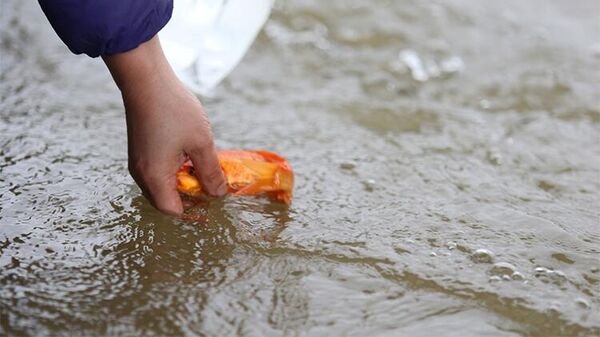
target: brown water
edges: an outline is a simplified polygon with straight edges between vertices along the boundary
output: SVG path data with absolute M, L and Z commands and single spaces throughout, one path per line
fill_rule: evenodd
M 0 11 L 0 336 L 600 336 L 600 3 L 596 1 L 373 1 L 280 1 L 259 40 L 227 81 L 205 102 L 221 148 L 266 148 L 288 156 L 297 174 L 296 196 L 290 209 L 261 198 L 226 198 L 194 211 L 205 220 L 192 222 L 159 215 L 143 198 L 127 172 L 125 123 L 118 93 L 100 61 L 71 55 L 56 37 L 34 1 L 3 0 Z

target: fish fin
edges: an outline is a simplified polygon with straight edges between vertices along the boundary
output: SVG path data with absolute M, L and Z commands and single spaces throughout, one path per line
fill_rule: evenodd
M 265 179 L 260 179 L 251 184 L 248 185 L 234 193 L 236 195 L 253 195 L 265 192 L 272 191 L 273 189 L 273 185 L 271 180 Z
M 254 160 L 242 160 L 242 164 L 254 172 L 257 176 L 257 180 L 272 180 L 275 173 L 279 165 L 273 163 L 256 161 Z

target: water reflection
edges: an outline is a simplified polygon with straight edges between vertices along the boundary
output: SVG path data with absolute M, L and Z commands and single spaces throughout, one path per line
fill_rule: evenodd
M 122 235 L 118 244 L 111 248 L 111 254 L 115 260 L 125 260 L 135 256 L 135 265 L 139 271 L 143 288 L 162 282 L 172 282 L 192 284 L 219 282 L 219 274 L 228 263 L 234 249 L 242 245 L 251 245 L 268 246 L 276 241 L 290 219 L 287 205 L 251 197 L 239 198 L 233 197 L 219 200 L 201 201 L 189 207 L 181 218 L 175 218 L 161 214 L 149 206 L 148 202 L 140 196 L 133 200 L 133 207 L 137 212 L 121 220 L 123 224 L 131 224 L 130 233 Z
M 195 216 L 195 221 L 175 219 L 158 213 L 140 196 L 132 201 L 132 207 L 135 211 L 122 220 L 122 225 L 129 228 L 115 239 L 115 244 L 103 248 L 103 254 L 114 268 L 111 272 L 113 277 L 123 278 L 126 284 L 121 294 L 111 290 L 112 298 L 104 302 L 101 307 L 108 308 L 116 321 L 124 319 L 132 320 L 136 330 L 169 335 L 182 332 L 175 322 L 180 321 L 179 315 L 186 317 L 186 321 L 202 312 L 206 297 L 205 290 L 223 281 L 223 267 L 227 265 L 237 241 L 235 227 L 221 218 L 215 220 L 207 210 L 206 217 Z
M 591 336 L 600 334 L 599 295 L 599 160 L 598 59 L 588 48 L 596 43 L 597 1 L 562 2 L 545 0 L 490 2 L 446 1 L 440 4 L 388 0 L 363 2 L 302 0 L 279 3 L 267 28 L 240 66 L 206 103 L 220 148 L 264 148 L 286 154 L 299 177 L 293 204 L 289 209 L 263 198 L 228 198 L 192 204 L 185 217 L 176 219 L 156 213 L 142 197 L 127 173 L 125 126 L 120 98 L 102 64 L 69 55 L 48 26 L 34 2 L 2 1 L 0 15 L 0 230 L 0 335 L 176 335 L 423 335 L 453 331 L 454 335 Z

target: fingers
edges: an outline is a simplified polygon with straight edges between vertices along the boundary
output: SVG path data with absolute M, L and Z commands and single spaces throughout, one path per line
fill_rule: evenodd
M 156 185 L 152 185 L 150 189 L 150 199 L 155 207 L 159 210 L 166 213 L 175 215 L 179 215 L 183 213 L 183 207 L 182 203 L 181 198 L 176 188 L 176 181 L 173 179 L 167 179 L 166 181 L 162 181 L 156 182 Z
M 156 167 L 154 168 L 150 167 L 141 170 L 137 169 L 130 170 L 132 176 L 147 198 L 155 208 L 162 212 L 173 215 L 179 215 L 183 213 L 183 207 L 181 199 L 176 187 L 176 179 L 174 174 L 166 174 L 162 172 L 168 172 L 170 171 Z
M 212 143 L 207 145 L 193 150 L 188 153 L 195 167 L 195 172 L 203 187 L 203 190 L 210 195 L 215 196 L 224 196 L 227 192 L 227 187 L 225 178 L 220 166 L 216 152 Z

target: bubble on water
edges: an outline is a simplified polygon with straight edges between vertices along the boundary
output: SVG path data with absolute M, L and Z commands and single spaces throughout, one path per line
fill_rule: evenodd
M 498 149 L 489 149 L 486 154 L 486 158 L 488 161 L 489 162 L 494 165 L 501 165 L 502 161 L 502 157 Z
M 511 279 L 514 280 L 524 280 L 524 275 L 521 273 L 517 271 L 516 271 L 511 275 Z
M 362 182 L 364 187 L 367 192 L 371 192 L 375 191 L 376 187 L 376 181 L 373 179 L 368 179 Z
M 506 274 L 504 275 L 502 275 L 502 279 L 505 281 L 509 281 L 511 280 L 511 276 L 510 276 Z
M 490 109 L 491 105 L 491 103 L 486 99 L 481 99 L 479 103 L 480 108 L 486 110 Z
M 410 50 L 404 50 L 399 53 L 399 60 L 408 67 L 411 73 L 412 77 L 415 81 L 423 82 L 428 80 L 429 76 L 426 71 L 422 61 L 417 52 Z
M 412 77 L 415 81 L 424 82 L 432 78 L 438 78 L 443 76 L 441 75 L 451 75 L 462 72 L 465 67 L 464 61 L 459 56 L 451 56 L 440 61 L 437 61 L 433 59 L 423 59 L 416 51 L 408 49 L 410 50 L 403 50 L 399 53 L 397 62 L 393 62 L 392 67 L 395 71 L 400 73 L 407 69 L 409 70 Z
M 437 254 L 434 252 L 430 252 L 430 256 L 433 257 L 437 257 Z
M 456 248 L 457 248 L 457 243 L 452 241 L 450 241 L 446 243 L 446 245 L 447 249 L 452 250 Z
M 476 249 L 471 255 L 471 260 L 476 263 L 493 263 L 493 262 L 495 258 L 494 253 L 489 250 L 485 249 Z
M 560 314 L 560 305 L 556 304 L 552 304 L 547 310 L 548 313 L 556 315 Z
M 590 305 L 588 301 L 583 298 L 577 298 L 575 301 L 576 304 L 581 308 L 585 309 L 589 309 L 590 307 Z
M 495 275 L 489 278 L 489 282 L 498 282 L 502 280 L 503 279 L 499 276 Z
M 553 283 L 557 285 L 560 285 L 567 281 L 567 276 L 561 271 L 557 270 L 553 270 L 543 267 L 536 267 L 535 270 L 535 276 L 543 282 L 546 283 Z
M 514 273 L 516 268 L 511 264 L 506 262 L 499 262 L 494 264 L 492 268 L 490 269 L 490 273 L 494 275 L 505 276 L 509 277 Z

